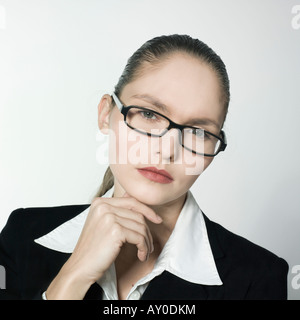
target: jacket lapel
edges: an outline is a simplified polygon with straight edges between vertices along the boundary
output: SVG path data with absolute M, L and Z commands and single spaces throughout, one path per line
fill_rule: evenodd
M 184 280 L 166 271 L 159 276 L 155 278 L 150 282 L 141 299 L 142 300 L 207 300 L 207 294 L 204 288 L 204 286 L 192 283 Z
M 217 236 L 217 231 L 215 230 L 215 226 L 213 222 L 210 221 L 208 217 L 204 214 L 203 214 L 207 230 L 207 232 L 211 248 L 215 261 L 225 256 L 224 251 L 223 251 Z

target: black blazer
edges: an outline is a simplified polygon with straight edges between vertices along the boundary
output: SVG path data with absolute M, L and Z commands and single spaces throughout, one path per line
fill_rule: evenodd
M 194 284 L 184 280 L 166 271 L 151 281 L 141 299 L 148 300 L 199 300 L 212 299 L 216 300 L 231 299 L 287 299 L 287 280 L 288 266 L 286 262 L 272 253 L 227 230 L 204 216 L 210 243 L 218 271 L 224 285 L 218 286 L 210 286 Z M 41 299 L 42 295 L 68 258 L 70 254 L 61 253 L 44 247 L 34 242 L 34 240 L 44 235 L 66 221 L 74 217 L 86 209 L 89 205 L 72 205 L 57 207 L 18 209 L 11 214 L 6 225 L 0 235 L 0 264 L 6 269 L 6 289 L 0 289 L 0 299 Z M 102 299 L 102 288 L 95 282 L 86 293 L 85 299 Z

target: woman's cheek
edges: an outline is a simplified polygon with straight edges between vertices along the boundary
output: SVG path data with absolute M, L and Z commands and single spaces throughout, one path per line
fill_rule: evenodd
M 182 157 L 181 164 L 184 168 L 184 174 L 188 176 L 199 176 L 206 168 L 208 164 L 204 156 L 196 155 L 187 150 L 183 148 Z
M 140 166 L 151 165 L 160 165 L 160 159 L 159 152 L 154 152 L 151 146 L 151 139 L 145 135 L 142 135 L 133 130 L 130 130 L 128 127 L 124 129 L 120 127 L 120 130 L 118 130 L 118 134 L 113 133 L 110 142 L 110 163 L 117 164 L 127 164 L 135 167 Z
M 125 121 L 115 121 L 111 127 L 110 126 L 109 137 L 109 162 L 114 165 L 117 164 L 127 164 L 128 162 L 127 156 L 128 140 L 127 135 L 128 137 L 128 129 L 129 129 L 124 122 Z

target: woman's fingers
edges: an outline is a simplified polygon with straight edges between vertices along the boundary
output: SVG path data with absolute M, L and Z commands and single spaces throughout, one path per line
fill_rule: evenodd
M 109 211 L 115 214 L 117 216 L 115 217 L 124 218 L 121 220 L 126 228 L 132 229 L 141 232 L 139 233 L 144 233 L 144 231 L 147 235 L 147 239 L 149 239 L 148 247 L 151 254 L 154 250 L 153 239 L 149 228 L 147 224 L 146 225 L 145 217 L 142 213 L 132 210 L 125 208 L 116 207 L 112 205 L 109 205 Z
M 118 207 L 126 208 L 130 210 L 132 210 L 136 212 L 140 212 L 146 218 L 150 221 L 157 224 L 161 223 L 162 221 L 161 217 L 160 217 L 149 207 L 135 199 L 131 197 L 127 197 L 117 198 L 96 198 L 93 202 L 91 206 L 96 205 L 100 202 L 105 203 Z
M 146 243 L 150 241 L 146 239 L 148 237 L 134 230 L 123 227 L 122 230 L 124 237 L 124 243 L 126 242 L 131 244 L 136 245 L 136 246 L 138 250 L 137 255 L 140 261 L 146 261 L 150 253 L 149 247 L 150 246 Z
M 145 239 L 146 247 L 147 245 L 146 251 L 148 256 L 154 249 L 153 240 L 152 236 L 148 227 L 145 223 L 141 223 L 131 219 L 128 219 L 118 215 L 116 215 L 116 222 L 120 224 L 124 229 L 130 230 L 134 232 L 140 236 L 140 235 Z M 137 243 L 133 243 L 135 244 L 138 245 L 138 241 Z M 141 248 L 138 247 L 139 251 Z
M 145 216 L 143 213 L 132 210 L 120 205 L 119 201 L 101 201 L 93 205 L 93 211 L 90 218 L 90 224 L 92 229 L 95 229 L 96 225 L 107 230 L 111 230 L 113 237 L 112 241 L 118 243 L 120 248 L 127 241 L 124 238 L 123 229 L 137 233 L 138 238 L 134 240 L 131 236 L 130 243 L 137 245 L 138 251 L 138 256 L 143 262 L 145 257 L 154 251 L 153 239 L 149 228 L 146 222 Z M 145 241 L 140 241 L 142 236 Z M 142 247 L 145 242 L 146 248 Z M 118 206 L 113 205 L 112 203 L 118 204 Z M 117 200 L 121 200 L 121 198 L 116 198 Z

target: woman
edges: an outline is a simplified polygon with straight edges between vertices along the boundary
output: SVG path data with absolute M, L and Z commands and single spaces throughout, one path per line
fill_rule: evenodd
M 226 116 L 230 98 L 228 77 L 224 63 L 207 45 L 186 35 L 159 36 L 147 42 L 129 59 L 112 95 L 103 95 L 98 107 L 98 120 L 100 131 L 110 136 L 110 163 L 97 196 L 90 205 L 19 209 L 13 212 L 1 234 L 0 243 L 1 254 L 0 263 L 6 270 L 6 290 L 1 290 L 1 294 L 7 298 L 44 299 L 149 299 L 287 299 L 286 282 L 288 267 L 285 261 L 264 249 L 230 232 L 207 218 L 200 209 L 189 190 L 200 174 L 207 168 L 218 153 L 226 149 L 226 138 L 222 129 Z

